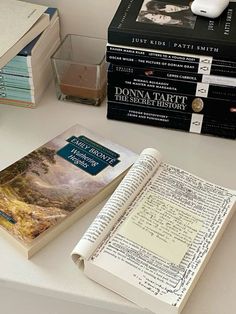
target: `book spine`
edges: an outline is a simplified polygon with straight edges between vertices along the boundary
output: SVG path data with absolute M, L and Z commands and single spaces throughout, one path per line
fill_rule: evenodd
M 211 56 L 198 55 L 182 53 L 173 53 L 175 52 L 148 49 L 144 49 L 136 48 L 121 46 L 110 45 L 108 44 L 106 49 L 108 53 L 121 54 L 125 56 L 129 55 L 132 56 L 141 57 L 154 58 L 157 60 L 161 60 L 176 61 L 192 63 L 197 64 L 202 63 L 204 66 L 204 64 L 208 64 L 217 66 L 232 67 L 236 68 L 236 62 L 231 61 L 221 60 L 215 59 Z
M 149 88 L 154 89 L 158 91 L 163 91 L 180 94 L 184 94 L 192 96 L 207 98 L 207 97 L 225 100 L 231 100 L 236 102 L 236 88 L 234 87 L 210 84 L 201 82 L 197 83 L 185 81 L 170 79 L 162 78 L 152 71 L 148 70 L 140 71 L 137 69 L 131 74 L 123 74 L 111 71 L 108 72 L 108 80 L 109 84 L 114 85 L 121 84 L 131 88 Z
M 236 102 L 212 98 L 205 98 L 199 97 L 178 93 L 149 88 L 132 87 L 128 85 L 122 84 L 117 84 L 113 85 L 108 82 L 107 95 L 108 100 L 117 102 L 130 104 L 134 104 L 138 106 L 144 106 L 148 108 L 153 108 L 157 111 L 162 110 L 177 112 L 194 113 L 198 113 L 205 114 L 221 118 L 219 119 L 226 119 L 235 121 L 236 117 Z
M 0 74 L 4 74 L 15 75 L 19 76 L 32 77 L 32 69 L 30 68 L 22 68 L 2 67 L 4 68 L 0 69 Z
M 147 125 L 150 125 L 172 129 L 176 129 L 193 133 L 213 135 L 226 138 L 235 139 L 236 135 L 236 125 L 229 123 L 222 123 L 209 116 L 204 116 L 200 114 L 178 113 L 168 112 L 161 110 L 157 112 L 154 108 L 147 108 L 144 106 L 130 105 L 114 102 L 108 101 L 107 112 L 107 118 L 117 120 L 130 122 Z
M 13 88 L 2 86 L 0 88 L 0 99 L 5 99 L 18 100 L 22 101 L 33 102 L 35 101 L 34 94 L 33 90 L 30 90 L 18 88 Z
M 204 55 L 211 56 L 216 59 L 229 60 L 235 61 L 235 50 L 232 44 L 226 42 L 224 43 L 207 43 L 208 47 L 205 47 L 205 42 L 194 40 L 188 39 L 184 40 L 176 37 L 174 38 L 168 38 L 163 35 L 159 34 L 143 32 L 138 33 L 134 30 L 130 31 L 123 31 L 109 26 L 108 31 L 108 44 L 127 46 L 149 49 L 154 49 L 184 53 L 200 54 L 204 53 Z
M 107 51 L 106 54 L 106 58 L 107 62 L 114 64 L 126 66 L 143 67 L 149 67 L 159 69 L 166 69 L 174 71 L 178 71 L 194 73 L 200 74 L 215 75 L 220 75 L 232 77 L 236 77 L 236 69 L 235 67 L 215 65 L 215 64 L 200 62 L 201 63 L 191 62 L 185 62 L 177 60 L 171 60 L 161 59 L 152 58 L 144 56 L 135 56 L 131 54 L 124 54 L 111 52 Z
M 0 104 L 4 104 L 16 106 L 21 107 L 32 108 L 36 107 L 36 103 L 35 102 L 31 102 L 23 101 L 16 99 L 17 100 L 13 99 L 0 98 Z
M 145 75 L 149 74 L 149 75 L 167 79 L 194 82 L 196 83 L 199 82 L 210 84 L 221 85 L 233 87 L 236 87 L 236 78 L 232 77 L 219 76 L 215 75 L 207 75 L 195 73 L 175 71 L 168 70 L 162 69 L 146 68 L 118 65 L 114 64 L 110 64 L 109 70 L 115 73 L 126 74 L 140 75 Z
M 16 56 L 7 63 L 4 67 L 27 67 L 28 62 L 28 58 L 26 56 L 22 56 L 18 55 Z
M 25 89 L 29 89 L 33 88 L 33 82 L 32 78 L 23 76 L 19 76 L 4 74 L 0 74 L 0 87 L 2 86 L 7 87 L 20 88 Z

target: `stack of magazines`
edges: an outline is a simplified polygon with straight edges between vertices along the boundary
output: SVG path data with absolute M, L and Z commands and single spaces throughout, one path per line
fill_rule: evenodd
M 45 12 L 49 17 L 50 21 L 49 24 L 42 33 L 35 38 L 27 45 L 14 57 L 0 69 L 0 104 L 9 104 L 24 107 L 32 108 L 36 106 L 52 78 L 52 71 L 50 62 L 50 58 L 60 43 L 60 29 L 58 11 L 54 8 L 48 8 Z
M 107 60 L 110 64 L 108 74 L 108 118 L 183 130 L 196 133 L 209 134 L 230 138 L 236 138 L 236 3 L 230 2 L 228 7 L 219 18 L 213 20 L 194 15 L 191 10 L 189 1 L 185 0 L 162 1 L 158 0 L 122 0 L 108 28 L 108 41 L 106 55 Z

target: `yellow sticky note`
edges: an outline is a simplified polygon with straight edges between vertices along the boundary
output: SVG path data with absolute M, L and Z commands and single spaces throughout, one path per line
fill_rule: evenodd
M 122 235 L 134 242 L 157 254 L 161 257 L 177 265 L 180 263 L 196 236 L 203 224 L 203 220 L 198 216 L 172 203 L 160 198 L 152 192 L 149 192 L 136 206 L 126 220 L 121 226 L 118 232 Z

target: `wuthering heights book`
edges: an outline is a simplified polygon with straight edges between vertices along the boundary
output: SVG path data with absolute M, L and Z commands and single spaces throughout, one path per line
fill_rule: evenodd
M 80 126 L 76 125 L 24 157 L 0 172 L 0 233 L 12 241 L 29 258 L 60 232 L 104 199 L 115 187 L 121 179 L 122 175 L 132 164 L 136 158 L 136 154 L 127 149 L 104 138 Z

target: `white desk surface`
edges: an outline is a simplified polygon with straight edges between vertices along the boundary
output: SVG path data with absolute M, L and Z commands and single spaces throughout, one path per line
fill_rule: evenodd
M 55 95 L 53 83 L 49 88 L 37 109 L 28 109 L 1 105 L 0 111 L 0 169 L 2 169 L 60 133 L 74 124 L 79 123 L 109 138 L 138 152 L 147 147 L 156 147 L 161 151 L 165 160 L 218 184 L 227 186 L 236 190 L 236 141 L 210 136 L 206 136 L 111 120 L 106 119 L 106 103 L 99 107 L 94 107 L 78 104 L 58 101 Z M 28 261 L 12 246 L 4 239 L 0 238 L 0 292 L 0 303 L 10 295 L 12 299 L 18 290 L 18 297 L 23 293 L 33 292 L 40 298 L 41 296 L 52 297 L 56 300 L 77 304 L 81 306 L 77 313 L 84 313 L 89 305 L 98 309 L 102 313 L 116 312 L 141 314 L 146 312 L 115 294 L 87 279 L 84 275 L 73 263 L 70 257 L 71 251 L 102 205 L 88 213 L 85 217 L 78 221 Z M 210 314 L 235 312 L 236 280 L 235 264 L 236 256 L 235 240 L 236 236 L 236 215 L 234 215 L 221 240 L 196 286 L 182 314 Z M 4 311 L 0 310 L 1 314 L 14 314 L 13 309 L 8 312 L 6 307 Z M 49 310 L 43 312 L 57 314 L 62 312 Z M 27 314 L 33 312 L 28 309 L 21 313 Z M 22 310 L 18 307 L 18 314 Z

